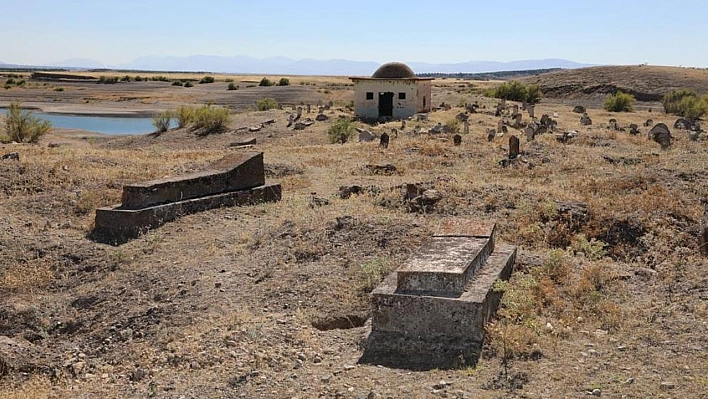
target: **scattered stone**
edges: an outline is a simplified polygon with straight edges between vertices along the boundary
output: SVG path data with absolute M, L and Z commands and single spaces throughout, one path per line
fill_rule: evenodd
M 463 122 L 463 130 L 464 134 L 469 134 L 470 130 L 470 124 L 467 120 Z
M 230 144 L 229 143 L 229 147 L 239 147 L 251 145 L 255 145 L 257 141 L 255 137 L 254 138 L 246 139 L 243 140 L 238 142 L 234 142 Z
M 309 205 L 311 208 L 325 206 L 325 205 L 329 205 L 329 201 L 325 198 L 320 197 L 316 196 L 317 192 L 312 192 L 311 195 L 311 201 Z
M 602 392 L 601 389 L 597 388 L 596 388 L 591 391 L 590 392 L 591 395 L 596 396 L 601 396 Z
M 307 125 L 301 122 L 296 122 L 294 126 L 294 130 L 304 130 L 307 126 Z
M 5 160 L 9 159 L 11 160 L 15 160 L 19 161 L 20 158 L 19 153 L 15 152 L 10 152 L 12 153 L 8 153 L 1 156 L 0 159 Z
M 586 113 L 586 109 L 584 106 L 578 105 L 574 107 L 573 110 L 574 113 L 578 113 L 582 114 Z
M 592 121 L 588 115 L 587 113 L 584 113 L 580 120 L 581 125 L 585 126 L 592 125 Z
M 580 134 L 576 131 L 567 131 L 565 132 L 560 134 L 556 134 L 556 140 L 562 143 L 566 143 L 570 140 L 578 136 Z
M 315 118 L 316 121 L 324 121 L 328 120 L 328 116 L 322 113 L 319 113 Z
M 527 141 L 533 141 L 535 137 L 535 131 L 533 127 L 531 126 L 527 126 L 524 130 L 524 132 L 526 136 Z
M 644 122 L 643 126 L 646 127 L 651 127 L 653 125 L 653 121 L 652 119 L 648 119 Z
M 351 195 L 355 194 L 359 194 L 363 192 L 363 188 L 361 186 L 355 185 L 351 185 L 353 186 L 340 186 L 339 189 L 339 194 L 340 198 L 345 199 L 347 199 L 351 197 Z
M 615 131 L 619 130 L 619 128 L 618 123 L 616 119 L 613 118 L 609 120 L 609 127 L 611 130 L 615 130 Z
M 289 114 L 288 117 L 288 123 L 286 127 L 289 127 L 293 125 L 294 121 L 294 116 L 291 114 Z
M 675 122 L 673 126 L 674 128 L 684 130 L 694 130 L 694 123 L 691 119 L 687 118 L 678 118 Z
M 459 134 L 455 134 L 453 137 L 453 142 L 455 146 L 460 146 L 462 142 L 462 136 Z
M 535 114 L 534 112 L 535 110 L 535 106 L 530 104 L 528 105 L 527 105 L 526 109 L 528 113 L 528 116 L 533 119 Z
M 465 113 L 460 113 L 456 115 L 456 119 L 461 122 L 464 122 L 468 121 L 469 115 Z
M 253 126 L 249 127 L 248 130 L 250 132 L 256 132 L 260 131 L 263 127 L 262 123 L 261 125 Z
M 379 146 L 386 149 L 389 145 L 389 142 L 390 138 L 388 134 L 384 132 L 380 137 L 380 141 Z
M 653 127 L 649 133 L 649 137 L 654 141 L 660 144 L 662 149 L 667 149 L 671 147 L 671 142 L 673 138 L 670 131 L 667 126 L 663 123 L 658 123 Z
M 391 175 L 398 174 L 398 170 L 394 165 L 390 164 L 378 165 L 368 164 L 364 166 L 364 169 L 373 174 L 378 175 Z
M 56 148 L 61 147 L 61 144 L 59 143 L 49 143 L 48 146 L 48 148 Z
M 670 390 L 675 388 L 676 387 L 675 383 L 667 381 L 663 381 L 662 383 L 661 381 L 660 388 L 663 390 Z
M 367 130 L 359 128 L 356 128 L 359 134 L 359 142 L 370 142 L 376 140 L 377 136 L 373 133 Z
M 638 129 L 638 125 L 633 123 L 629 126 L 630 130 L 629 133 L 633 135 L 637 135 L 641 133 L 640 132 Z
M 496 130 L 494 129 L 487 129 L 487 140 L 491 142 L 492 141 L 493 141 L 496 135 Z
M 275 119 L 269 119 L 267 120 L 261 123 L 265 126 L 270 125 L 275 123 Z
M 444 128 L 442 124 L 443 123 L 438 122 L 434 127 L 429 130 L 429 134 L 439 134 L 443 132 Z

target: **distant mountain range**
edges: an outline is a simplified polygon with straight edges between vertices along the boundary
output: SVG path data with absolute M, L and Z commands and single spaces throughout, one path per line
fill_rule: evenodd
M 152 56 L 140 57 L 127 64 L 107 65 L 99 61 L 81 58 L 69 59 L 42 66 L 21 65 L 0 63 L 0 68 L 36 68 L 101 69 L 160 71 L 192 71 L 222 73 L 262 74 L 301 75 L 335 75 L 370 76 L 381 63 L 373 62 L 336 59 L 326 60 L 304 59 L 296 60 L 284 57 L 258 58 L 247 56 L 237 56 L 231 57 L 202 55 L 182 56 Z M 538 60 L 524 60 L 508 62 L 484 61 L 472 61 L 457 63 L 432 63 L 412 62 L 406 63 L 417 73 L 473 73 L 561 68 L 568 69 L 587 67 L 591 65 L 560 59 L 542 59 Z

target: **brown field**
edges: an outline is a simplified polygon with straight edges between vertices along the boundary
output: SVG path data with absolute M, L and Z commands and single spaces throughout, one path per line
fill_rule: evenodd
M 15 398 L 363 398 L 584 398 L 596 388 L 607 398 L 708 398 L 708 301 L 708 259 L 698 254 L 697 236 L 708 194 L 708 140 L 690 141 L 686 132 L 673 129 L 674 145 L 665 151 L 646 137 L 645 119 L 674 124 L 655 104 L 641 104 L 634 113 L 610 113 L 594 107 L 587 110 L 595 124 L 581 127 L 570 103 L 595 106 L 591 99 L 544 98 L 535 113 L 557 115 L 559 131 L 577 130 L 581 136 L 564 145 L 547 133 L 528 143 L 519 130 L 487 142 L 486 131 L 498 122 L 491 112 L 497 101 L 478 94 L 494 82 L 435 80 L 434 103 L 458 104 L 476 101 L 486 107 L 470 115 L 471 131 L 456 148 L 450 136 L 413 133 L 440 123 L 451 124 L 461 107 L 431 113 L 429 122 L 412 122 L 383 150 L 375 143 L 328 144 L 327 129 L 338 115 L 352 116 L 346 108 L 353 94 L 344 77 L 290 77 L 290 87 L 249 87 L 261 77 L 215 75 L 217 82 L 183 89 L 166 82 L 134 82 L 111 85 L 28 81 L 24 87 L 0 88 L 0 106 L 17 99 L 46 111 L 103 114 L 126 113 L 147 114 L 181 105 L 211 102 L 233 108 L 230 130 L 202 137 L 185 128 L 157 135 L 114 137 L 55 129 L 37 144 L 0 144 L 0 155 L 16 151 L 21 159 L 0 161 L 0 397 Z M 464 369 L 413 371 L 358 364 L 367 327 L 356 323 L 345 329 L 328 329 L 340 319 L 365 319 L 370 313 L 367 293 L 426 239 L 442 218 L 451 215 L 498 223 L 501 241 L 520 246 L 518 260 L 497 318 L 488 327 L 488 339 L 478 364 Z M 122 184 L 197 171 L 235 149 L 228 144 L 256 136 L 255 150 L 264 151 L 268 180 L 283 184 L 282 202 L 239 208 L 224 208 L 183 217 L 118 247 L 89 240 L 95 208 L 120 203 Z M 334 101 L 327 120 L 298 133 L 285 127 L 290 105 Z M 429 214 L 407 212 L 400 186 L 410 182 L 439 190 L 444 197 Z M 501 169 L 510 134 L 522 137 L 522 161 Z M 284 110 L 254 111 L 254 101 L 268 96 L 286 105 Z M 638 137 L 606 128 L 611 117 L 622 126 L 637 123 L 642 133 Z M 354 184 L 367 188 L 365 193 L 344 200 L 338 196 L 339 186 Z M 365 165 L 393 164 L 398 172 L 392 175 L 372 175 Z M 256 125 L 268 119 L 277 122 L 250 134 L 237 128 Z M 379 132 L 401 127 L 398 121 L 366 128 Z M 227 92 L 225 79 L 233 79 L 240 89 Z

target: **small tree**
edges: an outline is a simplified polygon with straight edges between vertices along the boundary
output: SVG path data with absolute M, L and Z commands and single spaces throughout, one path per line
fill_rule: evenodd
M 277 86 L 289 86 L 290 84 L 290 82 L 288 78 L 283 77 L 282 79 L 281 77 L 277 84 Z
M 26 141 L 30 143 L 37 143 L 41 137 L 48 133 L 52 126 L 49 121 L 42 120 L 36 117 L 29 111 L 23 111 L 19 102 L 13 101 L 10 105 L 5 120 L 5 131 L 10 140 L 21 143 Z
M 170 127 L 173 116 L 174 116 L 172 110 L 167 110 L 163 112 L 155 115 L 152 119 L 152 123 L 155 128 L 158 135 L 167 131 Z
M 350 137 L 354 134 L 354 125 L 351 119 L 347 118 L 340 118 L 328 129 L 328 135 L 330 142 L 334 144 L 339 143 L 343 144 L 347 142 Z
M 266 77 L 265 77 L 260 81 L 259 86 L 265 86 L 263 87 L 273 86 L 273 82 Z
M 607 96 L 603 104 L 603 109 L 610 112 L 633 112 L 633 105 L 636 101 L 634 96 L 630 94 L 621 92 L 616 92 L 618 93 Z
M 256 100 L 256 104 L 258 112 L 259 111 L 266 111 L 271 109 L 275 109 L 279 107 L 279 105 L 274 99 L 270 98 L 266 98 L 262 99 Z

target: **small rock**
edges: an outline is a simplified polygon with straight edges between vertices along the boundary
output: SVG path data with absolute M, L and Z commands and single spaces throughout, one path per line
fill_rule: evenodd
M 675 388 L 675 384 L 673 382 L 665 381 L 663 382 L 661 382 L 660 387 L 662 390 L 668 390 L 673 389 Z
M 592 390 L 591 393 L 594 396 L 601 396 L 602 392 L 601 389 L 596 388 Z
M 626 384 L 628 385 L 633 383 L 634 382 L 634 378 L 631 377 L 629 378 L 625 381 L 625 385 Z
M 331 379 L 332 376 L 331 375 L 327 375 L 320 378 L 320 381 L 324 383 L 329 383 Z

